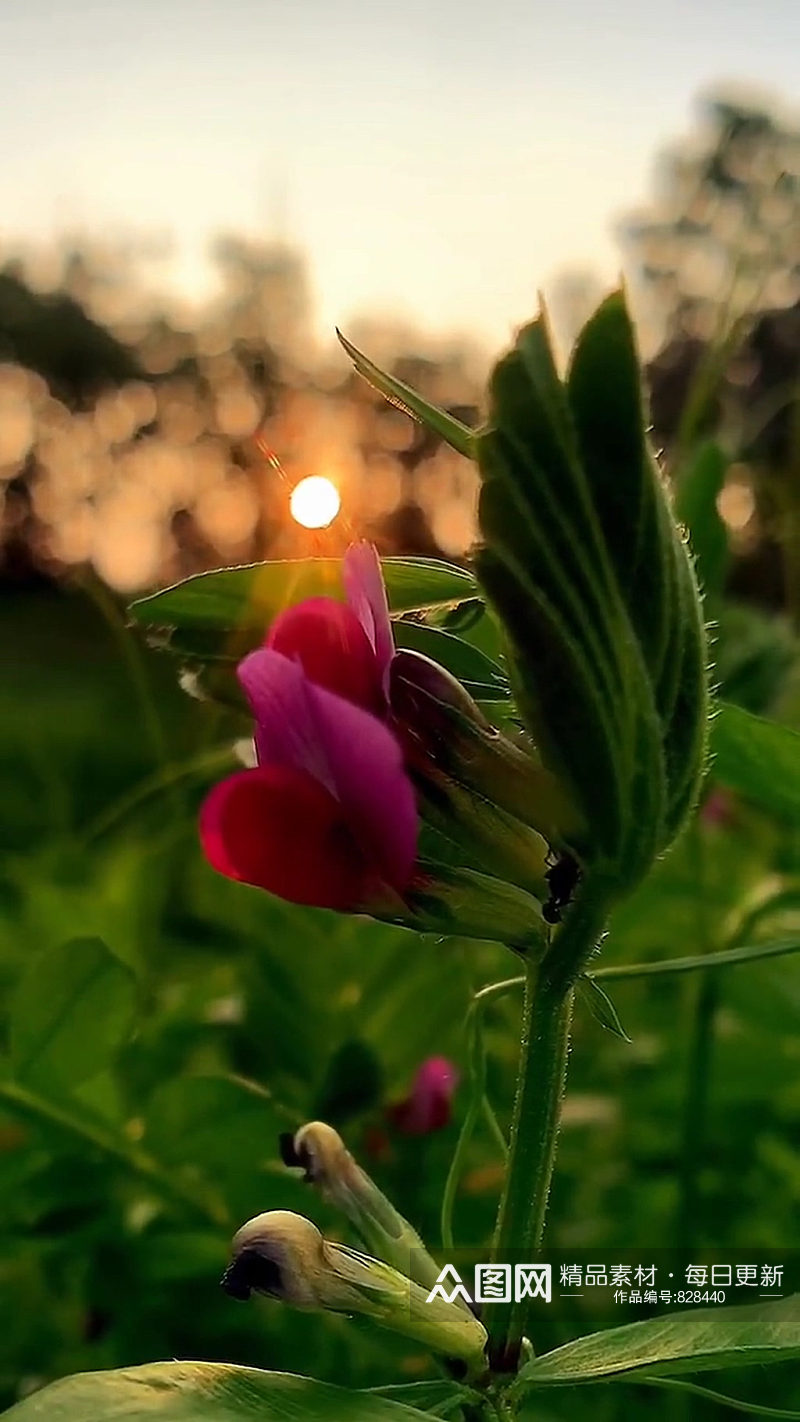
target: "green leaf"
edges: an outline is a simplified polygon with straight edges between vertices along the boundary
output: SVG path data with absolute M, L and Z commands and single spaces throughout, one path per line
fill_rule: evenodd
M 163 1163 L 200 1168 L 213 1175 L 251 1171 L 256 1163 L 276 1158 L 278 1133 L 286 1127 L 277 1112 L 269 1092 L 254 1084 L 233 1076 L 215 1075 L 182 1075 L 163 1083 L 156 1091 L 148 1107 L 145 1122 L 145 1142 L 152 1154 Z
M 448 1417 L 457 1412 L 465 1403 L 479 1401 L 479 1394 L 460 1384 L 444 1379 L 433 1379 L 419 1382 L 383 1386 L 369 1389 L 370 1395 L 401 1403 L 437 1417 Z
M 686 526 L 701 585 L 707 597 L 718 597 L 722 592 L 729 561 L 728 531 L 718 511 L 717 500 L 724 486 L 728 463 L 727 455 L 717 443 L 710 441 L 700 446 L 695 452 L 688 466 L 680 475 L 675 500 L 675 513 L 680 522 Z
M 759 944 L 742 946 L 711 953 L 672 958 L 643 963 L 612 965 L 599 968 L 586 975 L 590 980 L 603 979 L 623 979 L 698 971 L 705 971 L 754 962 L 759 960 L 792 954 L 800 951 L 800 942 L 795 938 Z
M 613 859 L 624 835 L 623 810 L 628 772 L 628 751 L 617 761 L 614 746 L 627 744 L 620 719 L 628 677 L 622 613 L 611 587 L 584 478 L 571 445 L 563 440 L 562 427 L 570 422 L 563 392 L 555 385 L 547 334 L 541 321 L 521 334 L 519 347 L 497 365 L 492 381 L 491 429 L 479 444 L 482 485 L 479 516 L 487 547 L 477 555 L 477 571 L 497 609 L 510 640 L 510 661 L 520 707 L 548 768 L 562 779 L 590 822 L 596 846 Z
M 578 981 L 578 989 L 582 999 L 594 1018 L 608 1031 L 627 1042 L 631 1040 L 621 1023 L 615 1006 L 609 996 L 596 981 L 594 975 L 588 974 L 580 977 Z
M 183 641 L 175 644 L 178 651 L 191 652 L 198 656 L 241 655 L 242 648 L 235 638 L 228 645 L 215 634 L 228 632 L 239 634 L 245 646 L 258 644 L 268 626 L 282 610 L 306 598 L 322 596 L 342 598 L 341 559 L 323 558 L 296 560 L 279 560 L 197 574 L 171 587 L 131 603 L 129 610 L 135 620 L 146 627 L 182 629 Z M 391 610 L 394 614 L 456 604 L 476 596 L 477 586 L 470 573 L 439 560 L 423 558 L 389 558 L 381 561 Z
M 128 969 L 116 959 L 100 939 L 80 937 L 36 957 L 20 981 L 11 1010 L 11 1062 L 16 1079 L 46 1093 L 62 1094 L 101 1071 L 126 1039 L 132 1025 L 135 999 L 134 981 Z
M 719 686 L 719 695 L 727 703 L 732 703 L 758 715 L 766 713 L 779 696 L 793 665 L 798 660 L 798 644 L 788 619 L 766 613 L 751 605 L 736 604 L 727 599 L 715 609 L 714 674 Z
M 363 354 L 337 330 L 337 336 L 344 349 L 352 361 L 357 372 L 392 404 L 428 428 L 466 458 L 475 459 L 474 447 L 475 435 L 470 428 L 440 408 L 427 401 L 404 382 L 383 371 Z
M 509 698 L 510 690 L 507 678 L 501 667 L 477 647 L 453 634 L 418 622 L 399 620 L 394 623 L 395 646 L 424 654 L 444 667 L 460 680 L 472 696 L 483 701 L 501 700 Z
M 622 1377 L 641 1371 L 664 1376 L 760 1363 L 787 1361 L 800 1357 L 800 1296 L 794 1295 L 771 1303 L 735 1308 L 689 1311 L 616 1327 L 575 1340 L 526 1364 L 519 1376 L 520 1383 L 530 1387 L 563 1386 Z
M 636 1377 L 637 1383 L 656 1387 L 681 1391 L 749 1415 L 777 1419 L 777 1422 L 800 1422 L 800 1410 L 776 1408 L 757 1402 L 728 1396 L 683 1379 L 671 1379 L 645 1376 Z
M 477 553 L 476 569 L 508 633 L 511 677 L 519 705 L 545 766 L 561 780 L 589 830 L 565 841 L 586 870 L 614 882 L 616 892 L 636 882 L 676 834 L 696 796 L 703 767 L 708 714 L 705 634 L 691 561 L 672 514 L 665 486 L 647 442 L 640 373 L 632 327 L 621 292 L 602 303 L 579 336 L 566 383 L 558 376 L 544 317 L 521 331 L 514 349 L 498 364 L 492 376 L 489 425 L 476 441 L 481 475 L 480 520 L 486 546 Z
M 671 642 L 674 587 L 673 542 L 661 480 L 646 440 L 641 378 L 633 331 L 621 292 L 605 300 L 582 329 L 571 357 L 568 379 L 569 404 L 573 415 L 579 451 L 616 584 L 620 590 L 655 687 L 661 686 Z
M 635 337 L 622 291 L 604 301 L 580 333 L 571 362 L 568 385 L 580 450 L 617 583 L 641 649 L 661 727 L 667 795 L 663 843 L 670 843 L 694 801 L 702 771 L 707 733 L 707 647 L 700 601 L 692 564 L 676 526 L 666 487 L 649 445 Z
M 800 734 L 782 725 L 755 715 L 733 705 L 722 703 L 712 725 L 711 747 L 713 758 L 713 775 L 717 781 L 784 820 L 800 825 Z
M 366 1111 L 379 1109 L 384 1085 L 380 1058 L 371 1046 L 357 1039 L 349 1039 L 339 1045 L 328 1060 L 324 1077 L 319 1087 L 313 1110 L 314 1117 L 329 1124 L 338 1126 Z
M 482 598 L 472 598 L 452 608 L 436 612 L 430 614 L 430 620 L 441 624 L 444 629 L 456 635 L 463 635 L 473 630 L 480 624 L 482 633 L 486 617 L 486 604 Z
M 224 1364 L 190 1363 L 155 1363 L 117 1371 L 89 1373 L 57 1381 L 12 1407 L 6 1416 L 14 1422 L 114 1422 L 330 1422 L 410 1422 L 427 1414 L 372 1394 L 351 1391 L 303 1377 Z
M 800 965 L 796 959 L 789 962 L 780 962 L 776 959 L 761 966 L 756 974 L 734 974 L 731 981 L 726 983 L 725 1005 L 736 1014 L 740 1028 L 745 1027 L 755 1043 L 760 1039 L 770 1042 L 774 1051 L 779 1051 L 780 1037 L 785 1033 L 788 1042 L 794 1042 L 800 1029 Z

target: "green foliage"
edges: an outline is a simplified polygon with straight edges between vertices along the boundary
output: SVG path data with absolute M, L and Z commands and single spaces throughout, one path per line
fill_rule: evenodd
M 115 1373 L 102 1373 L 66 1380 L 18 1405 L 9 1415 L 19 1422 L 47 1419 L 51 1422 L 85 1422 L 89 1416 L 99 1422 L 198 1422 L 283 1422 L 323 1422 L 330 1418 L 340 1422 L 408 1422 L 425 1414 L 377 1396 L 354 1393 L 309 1379 L 209 1363 L 182 1364 L 156 1364 Z
M 473 698 L 481 702 L 505 701 L 510 695 L 510 688 L 503 668 L 479 648 L 445 630 L 419 622 L 400 619 L 393 624 L 396 647 L 416 651 L 439 663 L 461 681 Z
M 769 713 L 778 701 L 797 658 L 797 643 L 786 618 L 766 615 L 755 606 L 726 601 L 715 610 L 714 647 L 715 674 L 722 698 L 758 715 Z
M 391 1385 L 371 1390 L 374 1394 L 386 1399 L 421 1409 L 434 1416 L 445 1417 L 460 1413 L 461 1403 L 474 1398 L 475 1394 L 469 1389 L 444 1379 L 438 1379 L 423 1382 Z
M 57 1093 L 73 1088 L 99 1072 L 123 1044 L 131 1028 L 134 1014 L 134 984 L 130 971 L 114 957 L 99 939 L 74 939 L 34 960 L 20 981 L 12 1006 L 10 1033 L 11 1064 L 17 1081 Z
M 778 1422 L 797 1422 L 800 1417 L 800 1410 L 780 1408 L 773 1408 L 767 1405 L 732 1397 L 682 1379 L 668 1379 L 649 1376 L 641 1380 L 650 1386 L 665 1388 L 683 1392 L 748 1415 L 778 1419 Z
M 21 1381 L 171 1356 L 216 1358 L 306 1372 L 358 1388 L 428 1368 L 417 1352 L 339 1321 L 233 1304 L 217 1288 L 233 1229 L 262 1208 L 295 1208 L 326 1223 L 326 1209 L 278 1165 L 275 1135 L 332 1108 L 344 1137 L 423 1236 L 436 1242 L 442 1191 L 470 1094 L 461 1086 L 453 1126 L 433 1138 L 403 1138 L 384 1119 L 385 1108 L 406 1093 L 416 1068 L 433 1050 L 454 1058 L 467 1082 L 470 1071 L 463 1026 L 472 986 L 508 975 L 508 967 L 490 946 L 418 938 L 400 929 L 288 907 L 213 875 L 201 862 L 192 821 L 199 792 L 223 772 L 201 747 L 218 745 L 224 724 L 171 689 L 165 660 L 143 651 L 140 672 L 159 689 L 156 707 L 168 759 L 158 762 L 113 644 L 94 662 L 100 636 L 80 603 L 70 624 L 49 602 L 23 624 L 26 642 L 41 666 L 41 685 L 26 681 L 26 717 L 4 713 L 8 782 L 20 796 L 18 814 L 29 813 L 27 768 L 33 743 L 61 770 L 39 783 L 40 832 L 5 865 L 0 922 L 0 970 L 8 987 L 61 953 L 65 923 L 78 936 L 104 935 L 136 982 L 134 1032 L 120 1033 L 89 1079 L 66 1065 L 63 1082 L 0 1086 L 0 1229 L 2 1233 L 0 1395 L 10 1405 Z M 633 1040 L 630 1046 L 579 1012 L 551 1227 L 552 1244 L 566 1246 L 579 1219 L 583 1241 L 600 1249 L 672 1236 L 679 1109 L 694 977 L 703 957 L 695 920 L 701 896 L 718 952 L 732 951 L 718 935 L 776 885 L 777 864 L 788 888 L 800 867 L 784 834 L 740 811 L 730 826 L 703 828 L 703 855 L 688 835 L 613 917 L 601 975 Z M 798 1119 L 792 1055 L 800 1024 L 790 903 L 740 945 L 764 954 L 719 973 L 727 1024 L 714 1077 L 713 1169 L 704 1188 L 698 1222 L 704 1241 L 730 1247 L 743 1237 L 777 1250 L 793 1231 L 800 1180 L 788 1139 Z M 456 1215 L 457 1242 L 485 1243 L 491 1230 L 503 1156 L 481 1109 L 462 1160 Z M 486 1095 L 506 1129 L 518 1039 L 519 990 L 485 1003 Z M 580 1314 L 537 1342 L 540 1353 L 585 1333 L 595 1320 Z M 695 969 L 606 982 L 606 975 L 688 957 Z M 608 1389 L 591 1389 L 586 1404 L 600 1422 L 620 1416 Z M 80 686 L 83 728 L 94 727 L 90 757 L 67 714 Z M 75 855 L 75 833 L 102 819 L 110 828 Z M 763 1378 L 760 1399 L 778 1406 L 785 1390 Z M 735 1193 L 725 1187 L 745 1156 L 751 1164 Z M 388 1142 L 389 1158 L 368 1153 L 374 1135 Z M 189 760 L 197 766 L 195 783 L 175 776 Z M 58 655 L 73 659 L 71 678 L 59 672 Z M 769 985 L 762 975 L 782 943 Z
M 503 983 L 510 960 L 491 943 L 462 936 L 467 888 L 478 932 L 495 937 L 506 921 L 540 924 L 521 890 L 491 901 L 480 878 L 441 877 L 427 936 L 368 920 L 291 907 L 212 874 L 201 860 L 195 825 L 199 797 L 230 765 L 229 745 L 242 724 L 223 709 L 192 705 L 173 685 L 174 665 L 133 641 L 118 643 L 84 600 L 28 595 L 6 612 L 19 690 L 0 689 L 8 853 L 0 873 L 0 981 L 4 1006 L 0 1095 L 0 1402 L 15 1419 L 179 1419 L 456 1417 L 475 1395 L 437 1377 L 421 1345 L 344 1320 L 231 1301 L 218 1287 L 234 1229 L 261 1210 L 295 1209 L 350 1243 L 345 1220 L 278 1161 L 277 1135 L 327 1115 L 394 1204 L 435 1250 L 444 1191 L 457 1244 L 486 1254 L 501 1184 L 519 1041 L 520 986 Z M 800 1191 L 796 1046 L 800 1022 L 800 866 L 796 732 L 726 704 L 713 722 L 714 780 L 732 791 L 719 818 L 705 812 L 655 865 L 694 790 L 705 657 L 689 560 L 643 438 L 636 363 L 620 300 L 601 309 L 563 383 L 552 372 L 542 325 L 529 329 L 494 384 L 499 423 L 475 435 L 487 477 L 485 506 L 502 549 L 481 570 L 512 635 L 506 644 L 470 573 L 424 560 L 386 561 L 398 640 L 443 662 L 513 731 L 521 711 L 554 720 L 541 744 L 581 796 L 609 867 L 625 850 L 624 877 L 640 881 L 614 908 L 602 967 L 592 960 L 582 990 L 592 1010 L 578 1012 L 549 1229 L 554 1248 L 603 1253 L 661 1239 L 683 1249 L 780 1252 L 795 1230 Z M 606 1303 L 573 1299 L 535 1326 L 536 1353 L 518 1387 L 525 1417 L 615 1422 L 631 1413 L 629 1387 L 641 1387 L 658 1422 L 675 1417 L 666 1390 L 697 1371 L 800 1357 L 797 1321 L 766 1304 L 760 1319 L 722 1309 L 626 1325 Z M 239 649 L 262 639 L 270 615 L 301 595 L 342 592 L 337 560 L 232 570 L 195 579 L 135 605 L 139 625 L 171 628 L 175 649 L 230 676 Z M 404 1136 L 391 1111 L 431 1054 L 449 1056 L 462 1076 L 450 1124 L 426 1137 Z M 732 610 L 721 592 L 714 464 L 699 463 L 678 507 L 721 626 Z M 741 1384 L 739 1407 L 779 1415 L 797 1366 L 721 1380 L 719 1399 Z M 787 660 L 757 655 L 738 676 L 742 703 L 763 711 L 784 688 Z M 576 696 L 562 693 L 573 672 L 598 717 L 590 739 Z M 684 1117 L 704 1089 L 699 1145 L 688 1151 Z M 704 1422 L 714 1395 L 692 1383 L 692 1415 Z M 149 1364 L 153 1358 L 229 1358 L 232 1364 Z M 714 981 L 710 1026 L 697 1009 L 707 982 Z M 705 1065 L 697 1069 L 697 1022 L 710 1036 Z M 776 636 L 775 621 L 760 617 L 758 646 Z M 26 1397 L 27 1390 L 70 1373 L 83 1374 Z M 681 1234 L 690 1198 L 692 1240 Z
M 487 546 L 477 554 L 477 570 L 509 634 L 512 674 L 521 707 L 546 764 L 568 785 L 589 826 L 584 839 L 571 847 L 617 890 L 636 881 L 674 837 L 696 796 L 703 765 L 707 713 L 706 648 L 698 596 L 688 552 L 677 534 L 664 487 L 646 441 L 639 370 L 631 327 L 621 294 L 605 301 L 578 339 L 566 383 L 557 376 L 544 319 L 522 330 L 513 351 L 499 363 L 492 378 L 489 426 L 477 445 L 483 483 L 479 516 Z
M 705 596 L 707 607 L 721 596 L 730 560 L 730 552 L 726 527 L 719 513 L 717 500 L 724 487 L 728 463 L 727 455 L 715 441 L 707 441 L 699 446 L 681 474 L 675 498 L 675 512 L 677 519 L 689 530 L 689 538 L 699 582 Z
M 800 1357 L 800 1298 L 793 1296 L 771 1303 L 739 1308 L 693 1310 L 614 1328 L 581 1339 L 527 1363 L 520 1373 L 520 1385 L 541 1386 L 566 1385 L 613 1378 L 641 1371 L 661 1377 L 758 1363 L 788 1361 Z
M 720 783 L 773 813 L 781 819 L 794 824 L 800 823 L 800 733 L 755 715 L 733 705 L 722 705 L 713 723 L 712 744 L 715 777 Z
M 135 620 L 146 627 L 178 628 L 185 632 L 210 635 L 235 631 L 262 639 L 266 628 L 282 609 L 305 598 L 317 596 L 342 597 L 341 560 L 332 557 L 290 561 L 276 561 L 195 575 L 168 589 L 131 603 L 130 611 Z M 390 558 L 381 562 L 392 612 L 399 613 L 453 605 L 475 596 L 476 586 L 469 572 L 436 560 L 421 558 Z M 201 642 L 195 648 L 204 651 Z M 186 650 L 196 645 L 188 642 Z
M 584 975 L 578 981 L 579 996 L 597 1021 L 607 1030 L 626 1041 L 631 1041 L 620 1020 L 616 1009 L 610 997 L 592 975 Z
M 424 424 L 466 458 L 475 458 L 475 434 L 468 426 L 424 399 L 404 382 L 382 371 L 345 338 L 341 332 L 337 331 L 338 338 L 357 371 L 371 386 L 379 391 L 390 403 Z

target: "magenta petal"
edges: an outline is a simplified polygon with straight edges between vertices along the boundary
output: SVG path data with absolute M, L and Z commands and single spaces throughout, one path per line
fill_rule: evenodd
M 350 545 L 343 559 L 343 579 L 347 600 L 361 623 L 374 649 L 386 690 L 388 671 L 394 652 L 394 644 L 385 585 L 377 552 L 373 545 L 365 542 Z
M 372 643 L 353 608 L 349 604 L 330 598 L 312 598 L 290 607 L 280 614 L 271 627 L 265 646 L 301 664 L 309 680 L 380 716 L 385 715 L 386 703 L 382 673 Z
M 251 704 L 256 721 L 255 740 L 260 765 L 282 765 L 307 772 L 337 798 L 364 857 L 375 866 L 376 876 L 401 893 L 410 883 L 416 856 L 418 821 L 413 788 L 404 768 L 402 752 L 394 734 L 376 717 L 331 692 L 309 683 L 299 664 L 270 649 L 262 649 L 245 656 L 238 669 L 239 678 Z
M 263 648 L 249 654 L 238 664 L 237 675 L 251 705 L 256 723 L 255 742 L 259 763 L 286 766 L 307 772 L 332 793 L 336 795 L 336 787 L 319 734 L 316 709 L 309 696 L 309 683 L 300 664 L 271 649 Z
M 343 910 L 354 909 L 363 904 L 374 882 L 374 870 L 359 849 L 347 825 L 343 807 L 319 782 L 303 771 L 273 764 L 234 774 L 213 787 L 201 808 L 199 828 L 202 845 L 212 867 L 230 878 L 258 886 L 291 902 Z
M 401 894 L 410 883 L 416 858 L 419 822 L 413 788 L 405 770 L 401 748 L 393 733 L 373 715 L 319 687 L 309 685 L 309 696 L 316 708 L 318 732 L 338 799 L 344 808 L 349 825 L 363 852 L 372 859 L 381 878 Z

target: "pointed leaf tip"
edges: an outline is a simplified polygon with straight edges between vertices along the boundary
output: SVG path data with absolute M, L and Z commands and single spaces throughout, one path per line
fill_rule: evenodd
M 475 434 L 469 427 L 446 411 L 426 400 L 403 381 L 384 371 L 361 352 L 336 328 L 337 338 L 359 374 L 390 403 L 433 432 L 460 454 L 469 459 L 475 459 Z

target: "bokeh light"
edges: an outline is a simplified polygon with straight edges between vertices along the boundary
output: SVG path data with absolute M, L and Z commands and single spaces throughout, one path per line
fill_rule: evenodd
M 309 476 L 300 481 L 293 489 L 290 498 L 290 511 L 296 522 L 309 529 L 319 529 L 329 526 L 340 510 L 341 500 L 336 486 L 328 479 L 322 476 Z

